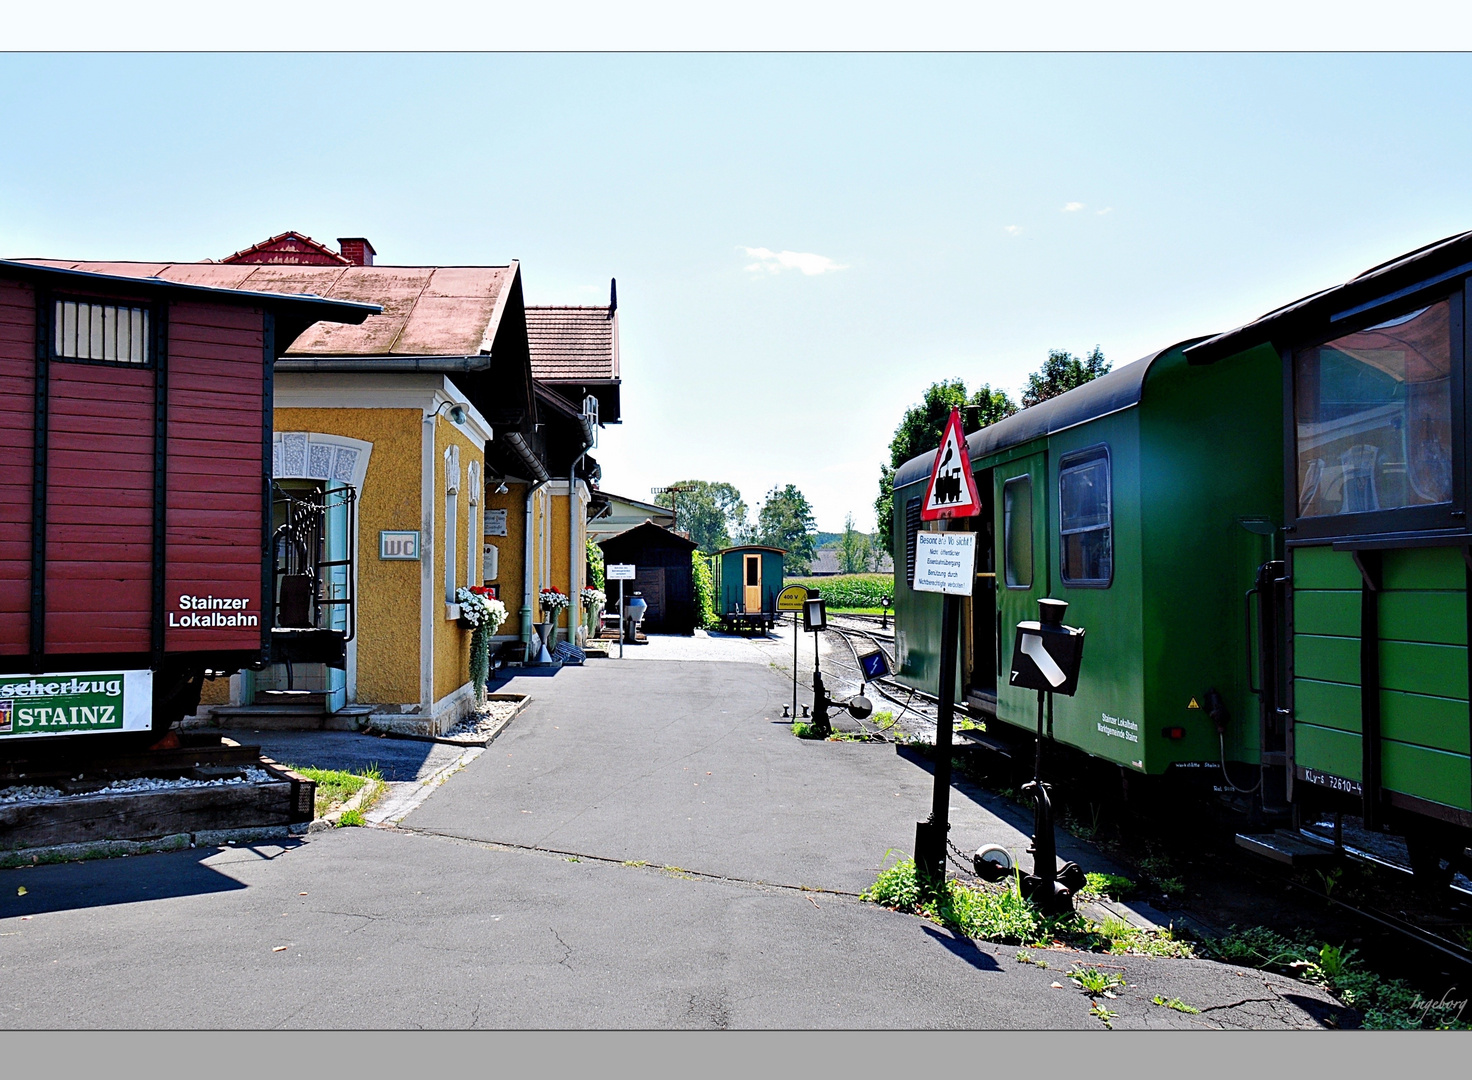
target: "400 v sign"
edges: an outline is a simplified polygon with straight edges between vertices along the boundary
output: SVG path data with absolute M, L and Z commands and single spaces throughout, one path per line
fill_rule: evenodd
M 77 734 L 150 730 L 152 709 L 152 672 L 147 670 L 124 670 L 0 676 L 0 738 L 57 736 Z

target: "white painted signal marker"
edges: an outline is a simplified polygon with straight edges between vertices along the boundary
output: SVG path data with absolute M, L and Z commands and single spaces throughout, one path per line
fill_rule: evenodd
M 1066 674 L 1047 650 L 1040 635 L 1023 633 L 1020 648 L 1022 653 L 1031 658 L 1043 675 L 1053 687 L 1061 686 L 1066 678 Z

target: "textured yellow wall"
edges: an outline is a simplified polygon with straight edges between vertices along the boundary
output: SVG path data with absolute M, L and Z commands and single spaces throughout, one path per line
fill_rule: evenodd
M 507 536 L 486 536 L 483 543 L 497 547 L 499 551 L 498 575 L 492 582 L 498 586 L 500 598 L 507 608 L 508 619 L 498 631 L 499 635 L 521 635 L 520 610 L 524 595 L 523 567 L 525 551 L 526 517 L 525 506 L 527 485 L 507 482 L 508 493 L 500 495 L 487 491 L 487 509 L 505 509 L 507 513 Z
M 374 444 L 358 506 L 357 651 L 357 701 L 375 704 L 413 704 L 420 699 L 419 666 L 420 566 L 419 562 L 378 560 L 379 530 L 420 530 L 421 413 L 420 409 L 281 409 L 273 410 L 276 431 L 313 431 L 360 439 Z
M 230 705 L 230 677 L 205 680 L 203 684 L 200 701 L 200 705 Z
M 457 585 L 474 584 L 464 581 L 466 560 L 465 547 L 467 543 L 480 543 L 479 535 L 472 535 L 470 507 L 469 466 L 474 461 L 483 486 L 484 468 L 483 449 L 442 416 L 437 418 L 435 430 L 435 530 L 434 571 L 431 586 L 436 602 L 433 615 L 434 637 L 433 699 L 437 701 L 469 681 L 469 644 L 471 632 L 460 627 L 457 621 L 445 619 L 445 558 L 454 557 L 456 569 Z M 456 552 L 448 552 L 443 542 L 446 530 L 445 516 L 446 450 L 452 444 L 459 446 L 461 482 L 457 504 L 456 527 Z M 477 572 L 481 562 L 477 557 Z

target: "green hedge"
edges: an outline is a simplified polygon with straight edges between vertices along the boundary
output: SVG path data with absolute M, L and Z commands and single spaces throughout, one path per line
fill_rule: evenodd
M 710 556 L 698 551 L 692 552 L 692 573 L 697 602 L 697 625 L 704 628 L 711 628 L 717 625 L 719 621 L 715 614 L 713 578 L 708 560 Z
M 867 573 L 818 577 L 789 577 L 784 580 L 784 585 L 797 585 L 816 590 L 830 608 L 880 608 L 883 604 L 883 598 L 889 597 L 892 605 L 894 582 L 892 574 Z

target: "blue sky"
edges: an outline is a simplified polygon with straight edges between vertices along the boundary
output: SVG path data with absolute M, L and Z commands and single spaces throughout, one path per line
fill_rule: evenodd
M 548 55 L 14 56 L 0 63 L 0 254 L 88 258 L 215 258 L 286 228 L 317 236 L 368 235 L 386 263 L 522 263 L 529 303 L 601 303 L 619 278 L 626 423 L 605 433 L 599 453 L 608 490 L 645 497 L 650 486 L 688 477 L 735 482 L 754 505 L 771 486 L 795 482 L 813 501 L 821 528 L 872 524 L 877 469 L 899 416 L 933 379 L 955 376 L 1015 391 L 1051 348 L 1102 350 L 1119 364 L 1191 335 L 1221 330 L 1420 244 L 1472 226 L 1472 57 L 1425 55 Z

